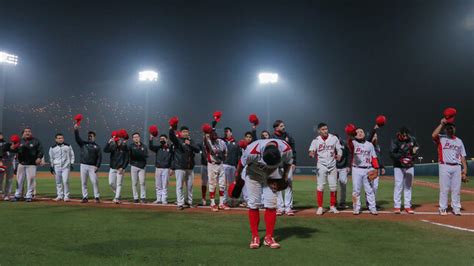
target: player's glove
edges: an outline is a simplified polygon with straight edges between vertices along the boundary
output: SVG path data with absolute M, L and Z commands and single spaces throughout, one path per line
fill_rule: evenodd
M 378 169 L 375 169 L 368 172 L 368 179 L 371 181 L 375 180 L 378 176 Z
M 413 165 L 412 160 L 412 158 L 408 157 L 402 157 L 400 160 L 401 165 L 404 167 L 411 167 Z
M 70 167 L 70 171 L 73 171 L 74 169 L 73 165 L 71 163 Z
M 6 171 L 7 167 L 3 165 L 1 165 L 0 168 L 0 173 L 4 173 Z
M 466 173 L 463 172 L 461 175 L 462 177 L 462 182 L 467 183 L 469 182 L 469 179 Z
M 288 188 L 289 184 L 288 180 L 282 179 L 268 179 L 267 182 L 269 186 L 272 190 L 274 192 L 276 192 L 284 190 L 287 188 Z
M 53 166 L 51 166 L 50 169 L 50 173 L 53 175 L 55 175 L 55 171 Z

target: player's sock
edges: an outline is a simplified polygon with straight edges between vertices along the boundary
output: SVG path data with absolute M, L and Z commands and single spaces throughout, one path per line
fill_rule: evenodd
M 265 212 L 264 217 L 266 225 L 266 236 L 271 236 L 273 237 L 274 228 L 276 223 L 276 209 L 266 209 Z
M 219 193 L 220 198 L 219 196 L 219 198 L 220 204 L 224 204 L 225 203 L 224 198 L 224 190 L 220 190 Z
M 206 198 L 207 186 L 201 186 L 202 198 L 202 199 L 206 200 Z
M 215 205 L 215 192 L 209 192 L 210 195 L 211 205 Z
M 337 192 L 335 191 L 331 191 L 330 194 L 330 206 L 332 207 L 336 205 L 337 199 Z
M 249 218 L 250 228 L 252 233 L 252 237 L 258 237 L 258 229 L 260 218 L 259 210 L 257 209 L 249 209 L 248 214 Z
M 321 191 L 317 190 L 317 201 L 318 207 L 323 207 L 323 191 Z

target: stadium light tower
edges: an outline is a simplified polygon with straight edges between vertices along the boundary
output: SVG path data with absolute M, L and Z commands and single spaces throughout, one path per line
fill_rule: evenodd
M 14 66 L 18 64 L 18 56 L 1 51 L 0 52 L 0 66 L 1 70 L 0 76 L 1 74 L 0 81 L 0 131 L 3 131 L 3 114 L 5 98 L 6 86 L 6 77 L 5 70 L 7 66 L 5 65 L 12 65 Z
M 143 83 L 151 83 L 150 86 L 145 86 L 145 105 L 144 112 L 145 116 L 144 121 L 144 125 L 142 141 L 146 141 L 147 138 L 148 140 L 147 133 L 148 114 L 149 108 L 149 87 L 152 87 L 152 84 L 156 83 L 158 80 L 158 73 L 154 71 L 150 70 L 145 70 L 140 72 L 139 73 L 139 81 Z
M 278 82 L 279 76 L 277 73 L 272 73 L 262 72 L 264 73 L 259 73 L 258 77 L 260 85 L 267 85 L 266 100 L 267 117 L 266 120 L 266 129 L 270 131 L 270 90 L 268 85 L 275 84 Z

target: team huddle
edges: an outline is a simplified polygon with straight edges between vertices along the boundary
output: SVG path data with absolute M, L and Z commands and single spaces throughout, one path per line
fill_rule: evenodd
M 285 123 L 278 119 L 273 125 L 273 133 L 264 130 L 257 136 L 259 120 L 255 114 L 250 115 L 251 130 L 246 132 L 242 140 L 236 142 L 230 127 L 224 128 L 224 136 L 219 136 L 216 129 L 221 118 L 222 112 L 214 112 L 212 123 L 202 125 L 202 139 L 197 141 L 190 138 L 189 128 L 185 126 L 178 127 L 179 121 L 177 117 L 170 118 L 168 134 L 159 134 L 157 126 L 149 127 L 148 145 L 145 145 L 140 134 L 136 132 L 129 136 L 125 129 L 113 131 L 103 149 L 96 142 L 96 133 L 92 131 L 87 132 L 87 139 L 82 138 L 80 133 L 82 114 L 75 117 L 74 131 L 75 141 L 80 149 L 80 172 L 83 204 L 89 201 L 88 186 L 89 180 L 92 185 L 94 202 L 99 203 L 101 199 L 97 174 L 102 162 L 102 152 L 110 154 L 109 185 L 114 194 L 113 203 L 121 204 L 124 173 L 130 164 L 133 203 L 143 203 L 147 201 L 145 178 L 147 161 L 151 151 L 155 156 L 155 204 L 168 204 L 169 176 L 176 175 L 176 206 L 181 210 L 194 207 L 193 191 L 195 156 L 201 156 L 201 196 L 200 205 L 210 205 L 210 211 L 228 210 L 235 206 L 247 207 L 252 239 L 249 247 L 253 249 L 261 247 L 258 229 L 260 218 L 259 208 L 264 208 L 266 231 L 263 244 L 272 248 L 281 247 L 273 235 L 277 216 L 283 215 L 294 216 L 292 179 L 296 168 L 296 157 L 295 140 L 286 130 Z M 342 209 L 351 208 L 354 215 L 362 213 L 361 196 L 365 196 L 366 207 L 373 216 L 378 214 L 377 193 L 380 176 L 385 174 L 377 133 L 386 123 L 385 116 L 378 116 L 374 126 L 367 136 L 364 129 L 348 124 L 345 129 L 346 139 L 330 133 L 328 125 L 324 123 L 318 124 L 318 136 L 311 142 L 307 154 L 316 161 L 317 174 L 316 185 L 316 215 L 324 215 L 323 198 L 326 182 L 330 193 L 329 212 L 336 214 Z M 32 201 L 36 193 L 36 176 L 37 166 L 46 164 L 45 154 L 41 141 L 33 136 L 31 128 L 25 128 L 20 135 L 12 135 L 8 142 L 0 132 L 0 173 L 1 189 L 5 201 Z M 440 185 L 439 210 L 440 215 L 447 215 L 448 196 L 451 191 L 451 205 L 454 215 L 461 215 L 461 204 L 460 199 L 461 181 L 468 182 L 467 173 L 466 153 L 462 140 L 455 135 L 455 109 L 449 108 L 444 111 L 444 117 L 432 133 L 432 137 L 437 146 L 439 161 L 439 180 Z M 394 213 L 415 213 L 412 207 L 412 187 L 414 176 L 414 162 L 420 146 L 407 127 L 401 127 L 391 142 L 389 152 L 394 168 Z M 48 153 L 51 174 L 55 177 L 57 196 L 54 201 L 70 201 L 69 177 L 76 159 L 71 145 L 65 143 L 64 134 L 58 133 Z M 350 172 L 352 176 L 352 206 L 347 206 L 346 189 Z M 13 179 L 16 174 L 16 191 L 11 196 Z M 337 194 L 339 185 L 339 199 Z

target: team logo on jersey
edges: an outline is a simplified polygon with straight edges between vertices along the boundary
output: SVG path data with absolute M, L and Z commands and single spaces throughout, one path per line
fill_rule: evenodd
M 461 150 L 461 146 L 460 146 L 446 142 L 446 143 L 443 147 L 443 149 L 448 149 L 457 151 Z
M 321 144 L 320 144 L 318 148 L 318 152 L 326 150 L 333 150 L 335 149 L 335 145 L 328 145 L 325 143 Z
M 368 150 L 364 150 L 359 147 L 356 148 L 354 153 L 356 154 L 365 155 L 370 155 L 370 151 Z

